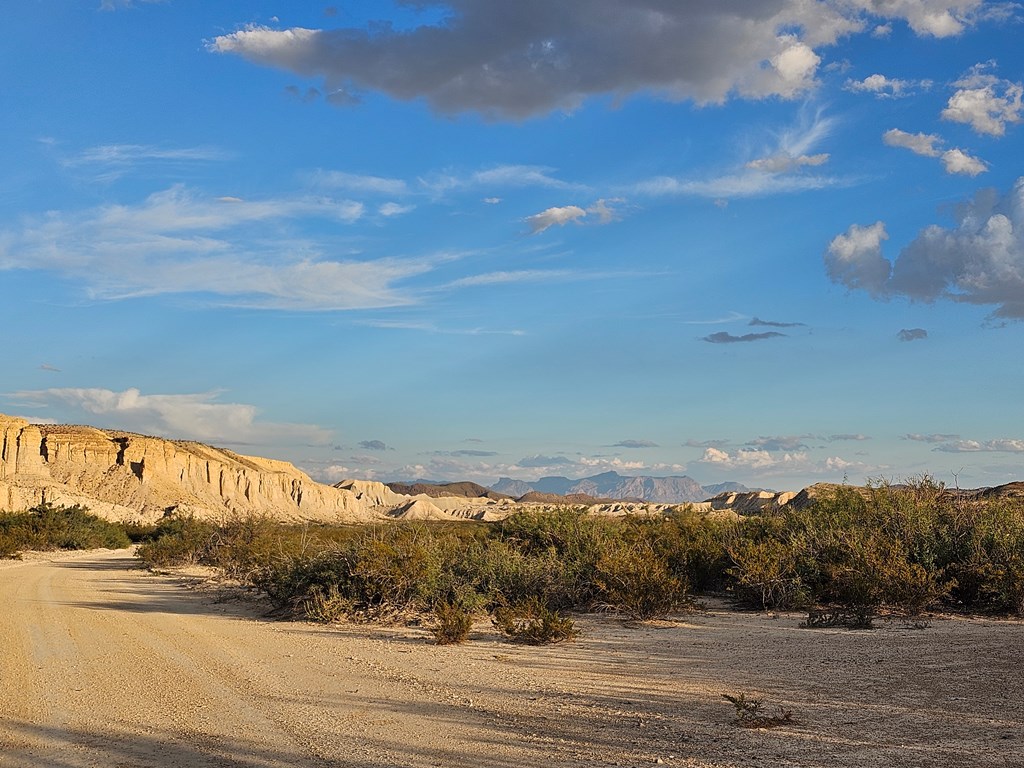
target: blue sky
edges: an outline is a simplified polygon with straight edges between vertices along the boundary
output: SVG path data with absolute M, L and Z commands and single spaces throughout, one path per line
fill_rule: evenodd
M 594 0 L 317 3 L 50 0 L 21 2 L 6 10 L 0 142 L 0 271 L 7 317 L 0 411 L 40 421 L 73 422 L 202 441 L 292 461 L 319 479 L 530 479 L 549 474 L 688 474 L 699 480 L 795 489 L 815 481 L 932 475 L 974 487 L 1021 479 L 1024 441 L 1020 396 L 1024 379 L 1024 106 L 1024 9 L 1016 3 L 930 0 L 669 2 Z

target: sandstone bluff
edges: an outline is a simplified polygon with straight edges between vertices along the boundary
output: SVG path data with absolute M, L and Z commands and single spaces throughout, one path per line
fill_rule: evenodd
M 288 462 L 249 456 L 191 441 L 172 440 L 86 426 L 32 424 L 24 419 L 0 415 L 0 510 L 22 510 L 44 502 L 56 505 L 82 505 L 107 519 L 151 522 L 173 513 L 216 519 L 232 515 L 266 514 L 285 521 L 358 522 L 386 519 L 499 520 L 527 505 L 510 499 L 397 493 L 380 482 L 347 480 L 333 486 L 318 483 Z M 694 506 L 710 513 L 750 513 L 787 503 L 794 494 L 724 494 Z M 674 505 L 630 502 L 613 502 L 590 505 L 590 513 L 609 515 L 664 513 Z

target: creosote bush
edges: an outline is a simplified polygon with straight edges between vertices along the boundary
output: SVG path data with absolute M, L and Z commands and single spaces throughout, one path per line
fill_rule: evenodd
M 542 645 L 574 640 L 579 634 L 570 618 L 561 616 L 558 612 L 545 605 L 537 597 L 514 604 L 501 606 L 493 611 L 492 619 L 496 628 L 513 642 L 528 645 Z
M 435 605 L 433 611 L 433 623 L 431 630 L 438 645 L 457 644 L 467 641 L 474 619 L 472 612 L 460 605 L 445 602 Z
M 17 513 L 0 513 L 0 557 L 11 557 L 24 550 L 75 550 L 99 548 L 121 548 L 129 546 L 131 542 L 123 526 L 103 519 L 90 513 L 83 507 L 77 505 L 69 507 L 41 504 L 25 512 Z
M 210 564 L 268 595 L 282 614 L 304 619 L 390 621 L 427 615 L 444 636 L 457 636 L 459 622 L 484 613 L 502 617 L 499 626 L 557 634 L 559 612 L 610 609 L 635 619 L 655 618 L 689 608 L 695 595 L 723 592 L 751 609 L 818 609 L 821 623 L 832 617 L 860 616 L 867 622 L 881 610 L 896 610 L 915 617 L 935 607 L 1024 614 L 1024 503 L 1018 500 L 970 501 L 949 493 L 926 477 L 904 486 L 876 484 L 866 489 L 839 488 L 801 509 L 788 508 L 736 520 L 709 518 L 685 506 L 663 517 L 601 518 L 573 508 L 518 513 L 498 524 L 405 522 L 359 526 L 283 525 L 264 518 L 228 520 L 218 524 L 175 516 L 162 521 L 138 555 L 156 567 L 181 562 Z

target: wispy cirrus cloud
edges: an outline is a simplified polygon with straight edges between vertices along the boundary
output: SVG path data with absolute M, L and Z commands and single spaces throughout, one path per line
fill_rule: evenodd
M 45 270 L 80 283 L 90 296 L 104 300 L 171 294 L 195 294 L 217 303 L 258 308 L 308 311 L 357 309 L 409 305 L 418 299 L 413 293 L 398 287 L 402 281 L 431 272 L 439 265 L 459 258 L 459 254 L 442 253 L 410 258 L 342 259 L 325 255 L 331 245 L 288 235 L 290 224 L 316 219 L 351 225 L 365 216 L 362 202 L 318 196 L 299 196 L 251 200 L 227 196 L 212 199 L 178 184 L 134 204 L 105 206 L 74 212 L 49 211 L 45 216 L 24 219 L 20 229 L 0 233 L 6 247 L 0 255 L 0 269 Z
M 628 189 L 634 194 L 658 197 L 665 196 L 691 196 L 709 198 L 717 202 L 735 198 L 758 197 L 779 194 L 788 194 L 853 184 L 855 179 L 832 176 L 808 171 L 826 165 L 831 155 L 814 150 L 835 130 L 836 120 L 825 116 L 820 110 L 812 114 L 804 112 L 796 125 L 773 135 L 770 145 L 765 147 L 756 156 L 737 167 L 703 177 L 689 178 L 666 176 L 655 177 L 637 182 Z
M 266 422 L 260 419 L 258 408 L 248 404 L 219 402 L 220 392 L 185 394 L 144 394 L 137 388 L 116 391 L 100 388 L 51 388 L 40 390 L 26 390 L 7 394 L 6 398 L 42 407 L 100 418 L 100 426 L 178 439 L 189 439 L 216 444 L 275 444 L 286 443 L 324 445 L 330 443 L 331 431 L 314 425 Z M 96 421 L 91 418 L 80 421 Z

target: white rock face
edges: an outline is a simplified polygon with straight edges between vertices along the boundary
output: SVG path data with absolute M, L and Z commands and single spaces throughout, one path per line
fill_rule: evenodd
M 209 518 L 221 518 L 235 514 L 266 514 L 281 520 L 353 522 L 367 518 L 368 508 L 351 491 L 317 483 L 290 463 L 242 455 L 197 443 L 170 440 L 76 426 L 30 425 L 26 420 L 0 415 L 0 506 L 8 510 L 26 509 L 42 502 L 85 505 L 95 513 L 113 519 L 155 520 L 174 510 Z

